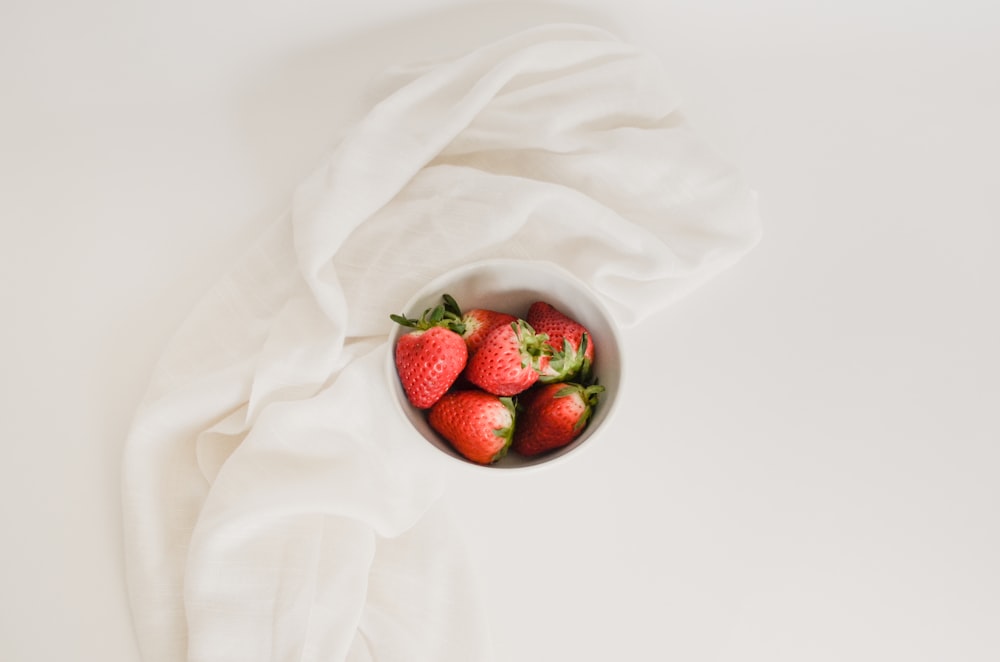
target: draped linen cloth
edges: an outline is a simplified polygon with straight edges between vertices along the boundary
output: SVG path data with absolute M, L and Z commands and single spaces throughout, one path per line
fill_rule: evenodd
M 488 618 L 475 590 L 477 569 L 463 552 L 461 539 L 439 502 L 448 477 L 393 408 L 386 373 L 390 319 L 417 288 L 448 269 L 489 256 L 558 263 L 586 283 L 626 328 L 657 312 L 742 257 L 760 238 L 755 196 L 735 169 L 709 150 L 679 114 L 660 63 L 648 53 L 592 26 L 559 24 L 528 29 L 462 55 L 388 72 L 379 89 L 389 89 L 296 192 L 290 213 L 276 221 L 238 265 L 210 290 L 176 334 L 159 362 L 127 439 L 123 468 L 126 569 L 137 635 L 146 662 L 296 661 L 473 662 L 492 659 Z

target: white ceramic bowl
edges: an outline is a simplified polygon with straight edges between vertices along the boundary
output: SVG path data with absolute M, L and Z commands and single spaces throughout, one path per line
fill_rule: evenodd
M 623 378 L 622 344 L 618 328 L 603 305 L 584 283 L 562 268 L 547 262 L 496 259 L 471 263 L 448 272 L 430 282 L 413 295 L 400 312 L 410 317 L 418 317 L 427 309 L 439 305 L 443 293 L 451 294 L 463 309 L 486 308 L 509 313 L 523 318 L 534 301 L 543 300 L 582 324 L 591 332 L 595 345 L 594 375 L 605 388 L 584 432 L 570 444 L 553 452 L 529 458 L 510 451 L 504 458 L 489 466 L 479 465 L 465 459 L 427 424 L 426 413 L 409 404 L 397 376 L 392 351 L 388 353 L 386 375 L 400 412 L 412 424 L 416 438 L 436 448 L 442 456 L 470 467 L 492 471 L 538 467 L 562 460 L 608 436 L 606 432 L 619 399 Z M 391 348 L 407 329 L 395 324 L 390 336 Z

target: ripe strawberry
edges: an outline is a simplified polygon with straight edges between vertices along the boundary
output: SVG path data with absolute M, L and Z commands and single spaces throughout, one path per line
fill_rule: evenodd
M 448 392 L 431 409 L 428 416 L 429 424 L 463 456 L 472 461 L 481 464 L 489 464 L 498 460 L 507 453 L 515 426 L 515 409 L 511 398 L 494 396 L 479 389 Z
M 390 315 L 391 319 L 402 325 L 417 329 L 400 337 L 396 343 L 394 360 L 403 389 L 410 403 L 420 409 L 430 408 L 449 389 L 466 366 L 468 355 L 465 343 L 460 335 L 446 326 L 443 305 L 427 310 L 419 320 L 397 315 Z
M 489 332 L 477 352 L 469 359 L 464 375 L 471 383 L 492 394 L 502 396 L 511 396 L 522 392 L 537 382 L 540 360 L 552 350 L 545 344 L 546 337 L 535 333 L 525 321 L 519 320 L 511 324 L 497 327 Z
M 586 386 L 575 383 L 553 383 L 541 385 L 521 397 L 518 404 L 519 416 L 512 447 L 517 452 L 529 457 L 565 446 L 578 437 L 586 427 L 600 393 L 604 391 L 604 387 L 597 385 Z
M 544 301 L 537 301 L 530 306 L 526 320 L 537 332 L 548 335 L 548 343 L 553 350 L 551 358 L 541 366 L 540 382 L 547 383 L 574 380 L 587 381 L 595 355 L 595 347 L 592 336 L 585 327 Z
M 516 317 L 509 314 L 488 309 L 477 308 L 462 312 L 454 298 L 448 294 L 443 294 L 443 301 L 446 312 L 454 315 L 456 322 L 450 328 L 461 334 L 465 341 L 471 357 L 478 350 L 488 333 L 498 326 L 510 324 L 517 321 Z

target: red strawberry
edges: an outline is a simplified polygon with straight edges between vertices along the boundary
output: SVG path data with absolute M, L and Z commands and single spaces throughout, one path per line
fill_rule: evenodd
M 512 448 L 520 454 L 532 456 L 565 446 L 578 437 L 586 427 L 599 396 L 605 387 L 597 385 L 587 386 L 575 383 L 553 383 L 542 385 L 519 398 L 519 417 Z
M 537 332 L 548 335 L 548 343 L 553 351 L 551 358 L 541 366 L 540 381 L 544 383 L 567 381 L 577 379 L 584 381 L 588 380 L 595 353 L 595 347 L 592 336 L 587 329 L 546 302 L 539 301 L 532 304 L 525 319 Z
M 519 320 L 511 324 L 497 327 L 489 332 L 477 352 L 469 359 L 465 373 L 466 378 L 473 384 L 494 395 L 507 396 L 518 394 L 533 385 L 538 379 L 538 371 L 541 358 L 550 352 L 545 336 L 536 334 L 526 322 Z
M 510 445 L 515 425 L 515 409 L 511 398 L 497 396 L 475 389 L 448 392 L 429 410 L 428 421 L 432 428 L 448 441 L 463 457 L 480 464 L 489 464 L 498 460 L 505 455 Z
M 440 306 L 427 310 L 418 321 L 399 315 L 390 315 L 391 319 L 402 325 L 417 329 L 399 337 L 395 347 L 395 364 L 404 392 L 412 405 L 421 409 L 428 409 L 449 389 L 464 369 L 469 355 L 464 341 L 459 334 L 446 327 L 444 308 Z
M 516 317 L 509 314 L 487 309 L 477 308 L 462 312 L 454 298 L 448 294 L 444 294 L 443 299 L 446 312 L 455 316 L 457 322 L 451 328 L 461 334 L 465 340 L 470 356 L 477 351 L 490 331 L 498 326 L 510 324 L 517 321 Z

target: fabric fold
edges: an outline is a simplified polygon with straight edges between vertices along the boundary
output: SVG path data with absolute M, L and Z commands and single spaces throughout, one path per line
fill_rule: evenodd
M 391 358 L 389 317 L 427 280 L 475 259 L 505 257 L 553 262 L 569 270 L 601 297 L 624 327 L 639 323 L 738 260 L 760 238 L 755 196 L 732 167 L 709 150 L 680 116 L 659 63 L 650 55 L 591 25 L 547 25 L 515 34 L 466 54 L 391 72 L 380 89 L 390 89 L 296 192 L 290 214 L 279 219 L 242 261 L 205 296 L 162 356 L 126 442 L 123 483 L 127 573 L 136 628 L 146 662 L 351 660 L 465 662 L 491 659 L 488 619 L 475 589 L 477 570 L 463 554 L 460 537 L 438 505 L 448 476 L 393 409 L 386 367 Z

